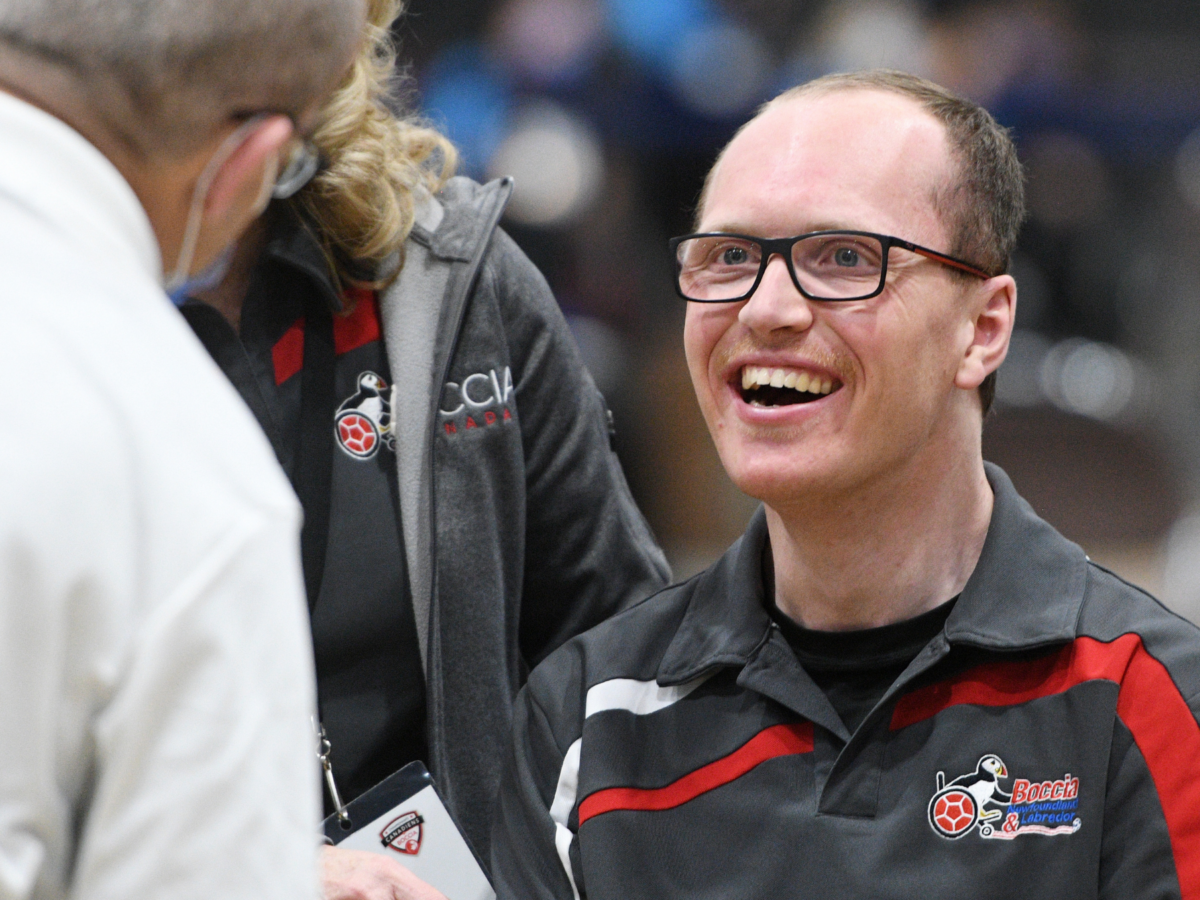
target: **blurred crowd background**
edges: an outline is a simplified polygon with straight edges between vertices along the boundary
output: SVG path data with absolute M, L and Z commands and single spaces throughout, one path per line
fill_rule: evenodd
M 462 171 L 478 179 L 512 174 L 517 185 L 504 225 L 547 276 L 617 420 L 618 449 L 635 493 L 680 576 L 704 567 L 740 533 L 755 505 L 725 478 L 692 396 L 681 347 L 683 304 L 673 293 L 666 239 L 689 230 L 694 201 L 714 155 L 758 104 L 788 86 L 828 72 L 883 66 L 921 73 L 983 103 L 1012 131 L 1027 168 L 1030 214 L 1013 267 L 1019 286 L 1018 329 L 999 380 L 997 407 L 985 428 L 985 456 L 1003 465 L 1035 509 L 1102 563 L 1200 621 L 1200 4 L 1193 0 L 976 0 L 411 0 L 397 33 L 416 85 L 406 102 L 451 136 L 463 154 Z

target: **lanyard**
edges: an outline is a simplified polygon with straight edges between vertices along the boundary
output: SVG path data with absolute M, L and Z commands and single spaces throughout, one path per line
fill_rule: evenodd
M 322 583 L 328 539 L 332 484 L 333 436 L 333 416 L 335 404 L 335 352 L 332 314 L 315 294 L 306 300 L 301 389 L 299 435 L 293 485 L 304 511 L 301 548 L 304 577 L 310 615 L 315 608 Z M 318 700 L 318 717 L 313 721 L 318 743 L 317 752 L 325 782 L 339 818 L 349 821 L 333 775 L 331 761 L 331 744 L 324 729 Z
M 350 819 L 345 805 L 342 800 L 333 775 L 331 760 L 331 744 L 326 734 L 324 726 L 317 717 L 313 717 L 312 722 L 317 739 L 317 753 L 326 785 L 335 808 L 337 818 L 344 823 L 349 823 Z
M 306 301 L 301 388 L 299 435 L 293 485 L 305 512 L 301 543 L 304 578 L 310 614 L 315 607 L 321 587 L 328 539 L 331 499 L 334 440 L 332 420 L 335 406 L 335 354 L 332 314 L 314 291 Z
M 317 602 L 322 581 L 328 539 L 332 481 L 336 354 L 333 335 L 333 315 L 317 295 L 306 298 L 299 431 L 294 472 L 288 474 L 305 513 L 301 540 L 301 556 L 310 616 Z M 235 385 L 275 447 L 280 447 L 273 417 L 260 392 L 243 346 L 221 314 L 207 305 L 196 303 L 183 305 L 180 310 L 210 354 Z M 317 753 L 328 790 L 341 820 L 348 816 L 333 777 L 330 756 L 331 746 L 319 717 L 319 700 L 317 717 L 312 720 L 317 737 Z

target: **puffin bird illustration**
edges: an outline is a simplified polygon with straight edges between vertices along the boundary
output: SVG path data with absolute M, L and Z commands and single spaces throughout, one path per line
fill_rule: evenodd
M 358 381 L 359 391 L 342 403 L 338 410 L 339 414 L 348 410 L 354 410 L 375 422 L 381 433 L 385 434 L 389 431 L 390 419 L 390 405 L 385 395 L 388 387 L 382 378 L 373 372 L 367 371 L 360 374 Z
M 1011 800 L 1011 794 L 1003 791 L 999 786 L 998 779 L 1008 777 L 1008 771 L 1002 760 L 997 755 L 987 754 L 980 759 L 974 772 L 956 778 L 950 784 L 964 789 L 972 795 L 981 811 L 987 803 L 1008 804 Z M 994 816 L 984 816 L 989 819 Z

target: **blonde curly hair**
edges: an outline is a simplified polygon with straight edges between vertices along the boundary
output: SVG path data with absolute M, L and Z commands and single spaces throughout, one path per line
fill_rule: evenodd
M 397 276 L 403 264 L 403 245 L 414 224 L 414 195 L 424 189 L 435 193 L 453 173 L 458 155 L 448 139 L 415 117 L 398 117 L 387 106 L 397 86 L 396 49 L 389 29 L 402 10 L 404 0 L 368 0 L 368 16 L 362 48 L 345 80 L 321 109 L 313 139 L 322 156 L 323 169 L 294 200 L 318 238 L 339 286 L 385 288 Z

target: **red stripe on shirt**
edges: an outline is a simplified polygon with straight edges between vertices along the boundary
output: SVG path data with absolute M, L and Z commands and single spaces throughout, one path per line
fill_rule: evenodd
M 808 722 L 797 723 L 777 725 L 760 732 L 737 750 L 684 776 L 665 787 L 655 789 L 611 788 L 598 791 L 588 796 L 579 806 L 579 825 L 594 816 L 617 810 L 659 811 L 674 808 L 744 775 L 765 761 L 778 757 L 813 752 L 813 725 Z
M 1200 900 L 1200 779 L 1195 776 L 1196 761 L 1200 759 L 1200 726 L 1166 667 L 1146 651 L 1139 634 L 1126 634 L 1109 643 L 1082 637 L 1040 661 L 995 663 L 977 667 L 949 681 L 925 687 L 900 699 L 890 724 L 893 731 L 928 719 L 952 705 L 969 704 L 994 707 L 1013 705 L 1063 692 L 1086 681 L 1105 680 L 1118 684 L 1117 714 L 1130 732 L 1150 771 L 1170 834 L 1175 865 L 1184 900 Z
M 1120 690 L 1117 711 L 1145 759 L 1155 784 L 1171 838 L 1173 852 L 1183 900 L 1200 898 L 1200 782 L 1194 769 L 1200 757 L 1200 727 L 1170 674 L 1163 664 L 1146 652 L 1139 637 L 1137 651 L 1131 660 Z
M 304 348 L 304 319 L 300 318 L 293 324 L 275 344 L 272 349 L 272 358 L 276 384 L 277 386 L 282 384 L 301 370 L 303 364 Z
M 1089 638 L 1080 638 L 1056 652 L 1038 660 L 990 663 L 974 668 L 952 679 L 917 690 L 901 698 L 892 714 L 891 729 L 896 730 L 926 720 L 954 705 L 1009 706 L 1060 693 L 1089 680 L 1107 680 L 1119 683 L 1141 643 L 1138 635 L 1128 634 L 1107 645 Z
M 352 310 L 348 316 L 335 316 L 333 331 L 334 335 L 335 353 L 341 355 L 364 345 L 380 339 L 381 332 L 375 291 L 357 288 L 349 288 L 345 293 L 347 304 Z
M 334 316 L 333 329 L 336 356 L 344 354 L 381 338 L 376 292 L 366 289 L 352 288 L 346 291 L 345 296 L 353 311 L 347 316 Z M 303 317 L 294 322 L 272 348 L 272 356 L 276 385 L 280 385 L 299 372 L 303 365 L 304 332 L 305 322 Z

